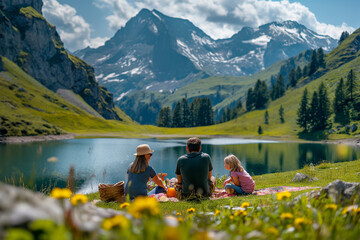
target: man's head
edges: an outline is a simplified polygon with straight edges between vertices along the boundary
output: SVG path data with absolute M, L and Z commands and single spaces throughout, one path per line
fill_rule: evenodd
M 190 152 L 199 152 L 201 148 L 201 140 L 197 137 L 192 137 L 187 140 L 187 150 Z

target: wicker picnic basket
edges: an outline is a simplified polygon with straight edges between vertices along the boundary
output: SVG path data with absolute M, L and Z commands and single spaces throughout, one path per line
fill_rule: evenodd
M 100 197 L 101 200 L 105 202 L 115 201 L 121 203 L 125 201 L 124 182 L 125 181 L 121 181 L 115 184 L 99 184 L 98 186 Z

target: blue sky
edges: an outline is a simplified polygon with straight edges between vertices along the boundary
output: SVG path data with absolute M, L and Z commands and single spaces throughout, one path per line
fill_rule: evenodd
M 88 47 L 97 47 L 103 45 L 106 40 L 112 37 L 119 28 L 124 26 L 126 22 L 143 8 L 156 9 L 166 15 L 188 19 L 210 36 L 215 39 L 230 37 L 244 26 L 255 27 L 274 21 L 294 20 L 304 25 L 317 33 L 327 35 L 338 38 L 343 30 L 351 32 L 360 27 L 360 16 L 358 12 L 360 8 L 360 0 L 287 0 L 283 1 L 255 0 L 140 0 L 44 0 L 43 14 L 49 22 L 55 25 L 67 49 L 72 51 Z

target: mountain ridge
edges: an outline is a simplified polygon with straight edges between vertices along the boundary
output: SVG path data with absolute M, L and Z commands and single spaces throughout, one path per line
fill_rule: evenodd
M 307 49 L 322 47 L 326 50 L 330 50 L 336 46 L 337 41 L 327 36 L 319 35 L 294 21 L 276 22 L 269 23 L 255 28 L 245 27 L 235 34 L 231 38 L 214 40 L 188 20 L 167 16 L 156 10 L 142 9 L 139 13 L 128 21 L 125 26 L 119 29 L 113 37 L 106 42 L 104 46 L 94 49 L 87 48 L 73 53 L 93 65 L 96 71 L 98 81 L 114 93 L 115 99 L 119 100 L 125 95 L 133 91 L 144 89 L 152 91 L 172 91 L 194 81 L 211 76 L 242 76 L 256 73 L 280 60 L 294 56 Z

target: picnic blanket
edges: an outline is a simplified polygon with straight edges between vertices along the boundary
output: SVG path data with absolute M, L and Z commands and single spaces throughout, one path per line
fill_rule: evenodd
M 277 187 L 272 187 L 255 190 L 251 195 L 265 195 L 288 191 L 289 192 L 299 191 L 309 189 L 319 188 L 317 187 L 299 187 L 283 186 L 279 186 Z M 216 188 L 213 194 L 210 198 L 212 200 L 221 199 L 219 198 L 233 197 L 238 195 L 233 194 L 229 194 L 222 188 Z M 158 194 L 154 194 L 149 196 L 155 198 L 160 202 L 169 202 L 167 201 L 176 202 L 180 201 L 176 198 L 172 197 L 173 198 L 168 198 L 165 193 L 162 193 Z M 248 195 L 243 195 L 246 196 L 250 196 Z

